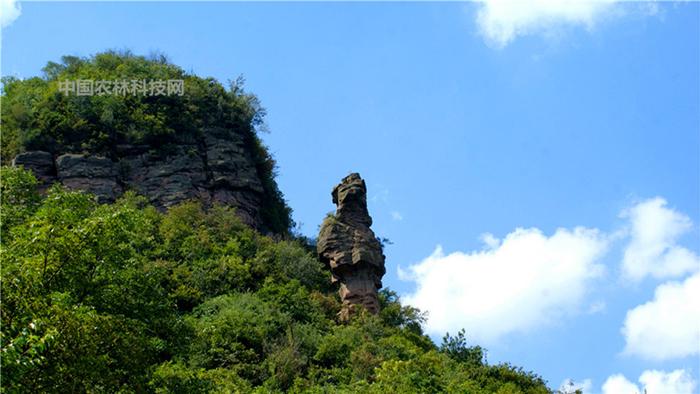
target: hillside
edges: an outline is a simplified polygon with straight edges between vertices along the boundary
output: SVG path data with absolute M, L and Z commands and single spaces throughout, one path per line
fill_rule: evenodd
M 231 83 L 228 90 L 215 80 L 190 75 L 160 57 L 149 60 L 131 55 L 108 52 L 86 59 L 65 56 L 61 64 L 50 62 L 44 69 L 44 76 L 21 80 L 5 77 L 2 114 L 3 135 L 1 151 L 3 164 L 15 163 L 33 171 L 44 186 L 58 181 L 72 189 L 85 190 L 96 195 L 101 202 L 112 202 L 126 190 L 133 190 L 149 199 L 150 203 L 161 209 L 192 199 L 198 199 L 206 206 L 216 202 L 236 207 L 243 221 L 263 232 L 284 234 L 291 225 L 291 214 L 274 180 L 274 161 L 256 134 L 255 127 L 261 124 L 264 113 L 255 96 L 244 92 L 241 79 Z M 173 89 L 179 81 L 183 83 L 180 90 Z M 78 88 L 85 84 L 84 93 Z
M 291 235 L 291 214 L 274 180 L 274 161 L 255 133 L 264 113 L 255 98 L 234 83 L 227 91 L 217 81 L 190 75 L 165 60 L 108 52 L 87 59 L 65 58 L 62 64 L 48 63 L 44 76 L 25 80 L 5 79 L 2 101 L 2 161 L 7 165 L 16 156 L 15 165 L 1 167 L 0 252 L 2 259 L 2 392 L 147 392 L 164 393 L 247 392 L 344 393 L 550 393 L 540 376 L 509 364 L 488 364 L 484 348 L 468 343 L 464 332 L 447 334 L 439 346 L 422 332 L 423 312 L 401 303 L 397 294 L 386 288 L 377 293 L 378 313 L 358 307 L 350 318 L 339 319 L 342 303 L 329 270 L 306 240 Z M 80 96 L 61 93 L 57 82 L 68 79 L 121 79 L 128 75 L 138 79 L 184 79 L 186 92 L 181 96 Z M 256 196 L 257 200 L 222 197 L 225 193 Z

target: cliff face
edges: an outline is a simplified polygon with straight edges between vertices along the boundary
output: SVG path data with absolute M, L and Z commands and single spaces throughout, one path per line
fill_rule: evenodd
M 88 153 L 73 153 L 53 154 L 41 151 L 29 151 L 17 155 L 12 164 L 32 170 L 44 188 L 57 181 L 69 188 L 83 190 L 95 194 L 99 202 L 112 202 L 127 190 L 133 190 L 149 199 L 155 207 L 162 209 L 190 199 L 199 199 L 206 205 L 217 202 L 237 208 L 237 212 L 244 222 L 258 230 L 265 231 L 267 227 L 260 214 L 264 190 L 254 162 L 244 143 L 243 136 L 229 130 L 212 128 L 205 130 L 201 137 L 181 140 L 157 150 L 151 146 L 125 145 L 116 146 L 112 158 Z
M 331 269 L 333 282 L 340 282 L 340 294 L 343 305 L 340 314 L 341 320 L 348 320 L 355 311 L 357 305 L 361 305 L 372 313 L 379 313 L 378 291 L 382 286 L 381 278 L 385 273 L 385 257 L 380 243 L 371 229 L 372 220 L 367 210 L 366 193 L 366 186 L 359 174 L 353 173 L 346 177 L 332 191 L 333 202 L 337 205 L 336 214 L 325 219 L 321 227 L 317 243 L 318 257 Z

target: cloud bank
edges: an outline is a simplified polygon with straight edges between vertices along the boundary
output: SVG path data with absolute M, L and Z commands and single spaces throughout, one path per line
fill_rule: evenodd
M 21 9 L 17 0 L 0 0 L 0 27 L 4 28 L 8 26 L 21 15 Z
M 657 279 L 674 278 L 695 271 L 700 264 L 700 258 L 688 249 L 682 247 L 677 244 L 678 239 L 692 229 L 692 221 L 685 215 L 667 207 L 667 201 L 660 197 L 656 197 L 642 202 L 623 212 L 621 216 L 630 220 L 630 240 L 624 252 L 622 268 L 625 278 L 634 281 L 640 281 L 649 276 Z
M 426 331 L 432 334 L 442 334 L 463 328 L 480 343 L 493 343 L 502 336 L 513 332 L 526 331 L 547 323 L 580 307 L 589 281 L 601 275 L 604 267 L 597 262 L 607 248 L 607 239 L 596 230 L 580 227 L 572 230 L 560 229 L 550 236 L 546 236 L 539 229 L 518 229 L 508 235 L 501 241 L 490 235 L 483 236 L 486 246 L 486 250 L 467 252 L 456 252 L 446 255 L 439 245 L 432 255 L 409 268 L 403 276 L 417 282 L 417 291 L 405 298 L 408 303 L 428 312 Z
M 528 1 L 516 0 L 482 0 L 477 11 L 477 23 L 480 32 L 489 43 L 496 47 L 502 48 L 511 42 L 517 37 L 533 34 L 552 34 L 558 29 L 566 25 L 581 26 L 590 30 L 604 15 L 609 13 L 616 1 L 610 0 L 577 1 L 555 0 L 532 0 Z
M 677 394 L 693 394 L 696 383 L 688 371 L 681 369 L 667 373 L 663 371 L 651 370 L 644 371 L 639 379 L 640 387 L 626 379 L 622 374 L 611 375 L 605 382 L 602 387 L 602 394 L 637 394 L 641 393 L 654 394 L 666 394 L 670 393 Z
M 629 311 L 626 316 L 622 332 L 626 342 L 624 353 L 639 356 L 645 359 L 662 360 L 685 357 L 700 354 L 700 271 L 682 282 L 671 282 L 662 284 L 656 289 L 654 299 Z
M 598 25 L 606 20 L 632 14 L 638 14 L 642 16 L 651 16 L 659 13 L 659 6 L 656 1 L 634 2 L 623 0 L 477 0 L 476 23 L 480 33 L 488 44 L 496 48 L 503 48 L 519 37 L 534 35 L 543 35 L 547 37 L 559 36 L 567 27 L 582 28 L 591 31 Z
M 438 335 L 465 329 L 476 342 L 489 345 L 512 333 L 527 332 L 578 313 L 598 313 L 606 309 L 605 300 L 590 300 L 586 290 L 598 281 L 605 269 L 600 262 L 613 242 L 625 242 L 621 271 L 622 278 L 635 281 L 645 278 L 687 278 L 682 282 L 669 282 L 658 286 L 653 300 L 628 311 L 622 330 L 626 343 L 624 353 L 650 359 L 662 360 L 698 354 L 700 339 L 700 263 L 696 254 L 678 245 L 679 237 L 690 230 L 692 223 L 688 217 L 668 207 L 664 199 L 658 197 L 640 202 L 622 212 L 627 231 L 606 233 L 590 228 L 559 229 L 550 236 L 535 228 L 515 230 L 501 240 L 488 233 L 482 235 L 483 249 L 445 254 L 439 245 L 429 257 L 399 272 L 400 279 L 416 282 L 416 290 L 404 297 L 406 302 L 428 313 L 425 329 L 429 334 Z

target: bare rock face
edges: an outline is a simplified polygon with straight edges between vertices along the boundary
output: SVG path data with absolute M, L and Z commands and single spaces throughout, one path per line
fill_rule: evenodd
M 40 182 L 40 188 L 44 189 L 54 182 L 59 182 L 71 189 L 84 190 L 95 195 L 100 203 L 112 202 L 127 190 L 132 190 L 147 197 L 154 206 L 161 209 L 192 199 L 200 200 L 206 205 L 216 202 L 235 207 L 238 214 L 246 224 L 264 232 L 266 228 L 260 214 L 261 204 L 264 190 L 253 159 L 246 149 L 241 135 L 226 129 L 206 129 L 200 138 L 179 140 L 176 144 L 160 149 L 142 145 L 117 145 L 111 158 L 85 153 L 66 153 L 57 155 L 41 151 L 30 151 L 19 154 L 13 161 L 14 166 L 23 166 L 32 171 Z
M 370 228 L 372 221 L 367 209 L 365 182 L 356 172 L 345 177 L 332 191 L 333 202 L 337 205 L 336 214 L 325 219 L 321 227 L 317 243 L 317 251 L 320 258 L 332 271 L 332 282 L 340 282 L 340 295 L 343 305 L 340 315 L 341 320 L 348 320 L 355 310 L 357 305 L 361 305 L 372 313 L 379 313 L 378 291 L 382 286 L 381 279 L 385 273 L 385 259 L 380 242 Z
M 56 174 L 56 169 L 53 157 L 49 152 L 39 151 L 23 152 L 16 156 L 12 162 L 12 166 L 21 166 L 32 171 L 39 182 L 43 184 L 48 184 L 55 180 Z
M 197 198 L 201 195 L 208 201 L 208 185 L 205 165 L 196 148 L 187 145 L 178 146 L 168 154 L 161 154 L 149 152 L 124 157 L 120 162 L 123 173 L 121 178 L 126 187 L 135 191 L 140 194 L 148 197 L 157 208 L 166 208 L 184 201 Z
M 108 158 L 99 156 L 91 156 L 76 154 L 65 154 L 58 157 L 56 161 L 57 177 L 60 182 L 67 187 L 73 189 L 85 190 L 95 195 L 101 203 L 114 201 L 117 196 L 121 194 L 123 190 L 117 181 L 117 164 Z

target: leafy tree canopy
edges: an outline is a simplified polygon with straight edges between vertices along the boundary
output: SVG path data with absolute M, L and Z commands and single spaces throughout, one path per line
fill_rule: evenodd
M 415 393 L 438 392 L 479 393 L 549 393 L 542 378 L 507 364 L 487 365 L 480 347 L 468 346 L 464 333 L 446 337 L 438 347 L 421 331 L 422 312 L 402 304 L 394 291 L 384 290 L 380 293 L 381 311 L 377 316 L 361 313 L 349 325 L 336 322 L 339 300 L 328 279 L 328 273 L 307 246 L 296 240 L 277 241 L 259 234 L 242 224 L 230 207 L 216 206 L 206 211 L 196 202 L 187 202 L 161 213 L 148 205 L 144 199 L 129 192 L 112 205 L 98 205 L 90 195 L 53 186 L 43 198 L 35 193 L 33 175 L 19 168 L 1 168 L 3 221 L 0 246 L 2 285 L 2 392 L 54 392 L 257 393 L 280 392 L 311 393 Z
M 241 135 L 254 162 L 264 190 L 261 212 L 264 221 L 273 233 L 284 234 L 293 227 L 291 212 L 275 182 L 275 162 L 255 131 L 264 127 L 263 120 L 265 113 L 256 96 L 244 91 L 242 77 L 230 82 L 227 88 L 213 78 L 204 78 L 188 73 L 168 61 L 165 56 L 155 55 L 148 58 L 127 52 L 107 51 L 88 58 L 64 56 L 60 63 L 50 62 L 43 68 L 43 76 L 20 80 L 13 77 L 3 77 L 0 158 L 7 165 L 19 153 L 26 150 L 43 150 L 54 154 L 73 153 L 89 153 L 115 157 L 118 146 L 133 145 L 168 152 L 169 148 L 181 141 L 201 141 L 204 134 L 211 129 L 222 129 Z M 138 82 L 184 80 L 184 94 L 97 94 L 81 96 L 60 91 L 61 82 L 77 80 Z
M 381 312 L 376 316 L 362 312 L 346 325 L 336 322 L 340 302 L 327 273 L 305 238 L 271 239 L 243 225 L 232 208 L 216 205 L 205 210 L 198 201 L 186 202 L 161 213 L 130 191 L 113 204 L 99 205 L 92 196 L 54 185 L 43 195 L 37 194 L 35 176 L 21 168 L 0 168 L 0 249 L 1 301 L 0 354 L 3 393 L 52 392 L 255 393 L 283 392 L 306 393 L 415 393 L 438 392 L 481 393 L 550 393 L 541 377 L 508 364 L 488 365 L 481 347 L 468 345 L 465 332 L 446 336 L 438 347 L 420 329 L 425 317 L 419 310 L 402 304 L 396 293 L 386 289 L 380 292 Z M 1 152 L 3 164 L 24 150 L 97 153 L 113 158 L 118 144 L 148 145 L 162 150 L 183 140 L 196 140 L 212 126 L 243 135 L 265 189 L 264 213 L 275 232 L 284 233 L 291 228 L 290 210 L 274 182 L 274 161 L 256 134 L 265 113 L 254 96 L 244 91 L 240 80 L 225 88 L 214 79 L 193 76 L 161 57 L 144 58 L 125 52 L 105 52 L 88 58 L 66 57 L 45 67 L 43 76 L 23 80 L 3 78 Z M 78 96 L 59 92 L 58 81 L 78 80 L 184 79 L 185 95 L 147 96 L 130 95 Z
M 64 56 L 61 63 L 50 62 L 43 68 L 44 76 L 22 80 L 11 77 L 3 78 L 3 97 L 2 119 L 4 136 L 2 150 L 5 163 L 22 150 L 43 150 L 55 153 L 87 151 L 91 153 L 112 154 L 115 145 L 124 143 L 163 145 L 174 141 L 176 137 L 195 137 L 208 127 L 222 127 L 254 138 L 255 127 L 261 125 L 265 113 L 255 96 L 243 91 L 242 78 L 230 83 L 228 89 L 212 78 L 203 78 L 187 73 L 177 66 L 170 64 L 164 56 L 144 57 L 125 52 L 110 51 L 87 58 Z M 151 81 L 184 80 L 185 95 L 120 94 L 88 95 L 65 94 L 59 90 L 60 82 L 78 80 L 101 81 Z

